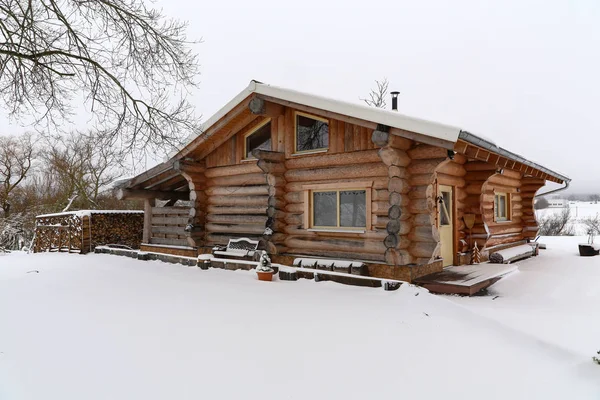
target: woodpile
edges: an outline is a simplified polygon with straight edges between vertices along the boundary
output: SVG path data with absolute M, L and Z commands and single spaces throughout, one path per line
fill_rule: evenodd
M 142 213 L 134 211 L 129 212 L 96 211 L 82 211 L 56 214 L 49 216 L 41 216 L 36 218 L 36 230 L 34 248 L 34 252 L 41 252 L 50 251 L 87 253 L 94 250 L 96 246 L 111 244 L 117 244 L 127 246 L 135 249 L 139 248 L 142 240 L 144 217 Z

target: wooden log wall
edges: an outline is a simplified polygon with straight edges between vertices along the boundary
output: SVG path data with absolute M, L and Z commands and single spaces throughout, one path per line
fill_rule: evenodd
M 285 243 L 288 253 L 324 257 L 378 261 L 384 261 L 387 216 L 390 205 L 388 191 L 388 167 L 381 162 L 376 149 L 339 154 L 317 154 L 290 158 L 285 161 L 286 172 L 284 176 L 286 181 L 285 190 Z M 304 188 L 308 185 L 351 183 L 360 183 L 369 182 L 371 186 L 371 215 L 366 216 L 371 219 L 373 228 L 363 233 L 329 232 L 316 232 L 307 230 L 308 215 L 304 215 L 308 191 Z
M 497 166 L 480 161 L 469 161 L 464 166 L 466 171 L 465 180 L 468 184 L 465 188 L 465 194 L 463 214 L 475 214 L 475 222 L 473 227 L 470 232 L 466 230 L 467 240 L 471 248 L 476 242 L 479 249 L 483 249 L 486 245 L 487 239 L 486 229 L 484 224 L 482 203 L 483 199 L 483 189 L 484 185 L 489 178 L 496 173 Z
M 534 198 L 538 190 L 545 185 L 546 181 L 542 179 L 530 177 L 524 177 L 520 180 L 522 184 L 520 192 L 521 196 L 521 219 L 523 227 L 523 239 L 532 239 L 537 236 L 539 229 L 534 208 Z
M 437 189 L 436 180 L 438 168 L 447 160 L 447 150 L 442 148 L 423 144 L 419 144 L 410 149 L 408 153 L 412 160 L 408 167 L 409 177 L 409 183 L 411 187 L 409 212 L 412 214 L 413 228 L 409 235 L 410 245 L 409 250 L 414 263 L 421 264 L 427 264 L 440 255 L 441 250 L 437 225 Z M 450 173 L 446 172 L 447 177 L 451 177 Z
M 393 265 L 401 265 L 411 263 L 412 259 L 410 252 L 410 241 L 406 238 L 412 229 L 412 219 L 408 209 L 410 201 L 409 191 L 408 174 L 406 167 L 410 164 L 411 160 L 406 151 L 412 144 L 410 140 L 402 139 L 391 135 L 385 131 L 375 130 L 372 135 L 372 142 L 381 148 L 376 152 L 381 161 L 387 168 L 387 183 L 389 208 L 387 208 L 386 229 L 386 236 L 384 240 L 385 252 L 384 256 L 386 263 Z
M 188 223 L 190 208 L 186 207 L 151 207 L 151 226 L 150 230 L 151 234 L 149 241 L 150 244 L 177 246 L 189 246 L 187 239 L 187 235 L 185 230 Z
M 271 254 L 280 254 L 286 252 L 287 249 L 284 244 L 285 214 L 285 208 L 287 203 L 285 197 L 285 190 L 286 182 L 284 175 L 286 170 L 285 161 L 285 154 L 281 152 L 254 150 L 253 155 L 258 159 L 257 166 L 264 172 L 268 193 L 266 213 L 267 217 L 264 227 L 263 239 L 265 243 L 265 249 Z
M 180 161 L 174 164 L 174 168 L 181 173 L 188 183 L 190 207 L 187 210 L 187 219 L 184 228 L 186 245 L 199 248 L 205 246 L 207 195 L 205 192 L 207 186 L 206 161 Z
M 206 203 L 205 246 L 226 245 L 231 238 L 245 237 L 255 240 L 262 240 L 264 245 L 263 235 L 268 218 L 267 211 L 270 190 L 266 180 L 265 174 L 257 164 L 255 160 L 236 165 L 212 168 L 208 168 L 205 173 L 206 179 Z
M 479 237 L 487 235 L 488 237 L 484 247 L 490 247 L 501 244 L 516 242 L 524 238 L 523 232 L 524 226 L 522 219 L 522 197 L 520 190 L 522 183 L 520 172 L 508 169 L 504 169 L 501 173 L 496 173 L 490 176 L 483 185 L 481 197 L 481 207 L 483 211 L 483 221 L 485 225 L 482 229 L 473 230 L 473 234 Z M 508 220 L 504 221 L 494 221 L 494 197 L 497 192 L 510 194 L 510 216 Z

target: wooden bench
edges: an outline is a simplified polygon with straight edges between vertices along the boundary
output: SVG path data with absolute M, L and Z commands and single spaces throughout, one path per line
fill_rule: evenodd
M 213 248 L 213 255 L 220 257 L 229 258 L 248 258 L 253 259 L 256 252 L 258 248 L 259 241 L 251 240 L 247 238 L 240 238 L 238 239 L 230 239 L 226 247 L 217 247 Z
M 537 242 L 526 244 L 503 249 L 490 254 L 489 259 L 489 263 L 504 264 L 508 264 L 517 261 L 525 259 L 537 255 Z
M 355 275 L 366 275 L 366 267 L 364 263 L 360 261 L 352 261 L 328 259 L 306 258 L 295 258 L 292 265 L 297 268 L 301 268 L 316 269 L 320 270 L 345 273 Z

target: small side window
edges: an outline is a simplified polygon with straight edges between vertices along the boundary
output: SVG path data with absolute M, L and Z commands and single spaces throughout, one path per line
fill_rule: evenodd
M 295 127 L 296 141 L 295 152 L 309 152 L 311 151 L 327 149 L 329 144 L 329 138 L 328 121 L 324 119 L 301 113 L 296 113 Z
M 505 193 L 496 193 L 494 197 L 494 219 L 497 221 L 506 221 L 510 219 L 510 198 L 509 194 Z
M 249 133 L 245 137 L 245 150 L 244 155 L 245 159 L 250 159 L 254 158 L 251 152 L 256 149 L 267 150 L 271 150 L 271 123 L 272 122 L 268 121 Z

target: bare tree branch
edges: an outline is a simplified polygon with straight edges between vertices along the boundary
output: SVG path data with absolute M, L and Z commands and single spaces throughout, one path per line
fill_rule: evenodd
M 369 99 L 361 98 L 359 99 L 363 101 L 369 106 L 379 108 L 386 108 L 387 104 L 386 100 L 388 96 L 388 89 L 389 83 L 386 77 L 381 81 L 375 81 L 378 88 L 370 90 Z
M 114 139 L 117 138 L 130 150 L 177 146 L 184 137 L 197 130 L 199 121 L 186 98 L 187 89 L 197 86 L 198 66 L 197 56 L 190 49 L 194 42 L 188 41 L 185 34 L 187 24 L 164 17 L 160 11 L 147 7 L 143 0 L 0 0 L 0 103 L 11 115 L 21 119 L 33 116 L 37 127 L 42 129 L 63 127 L 80 106 L 76 100 L 83 93 L 84 104 L 94 113 L 97 128 Z

